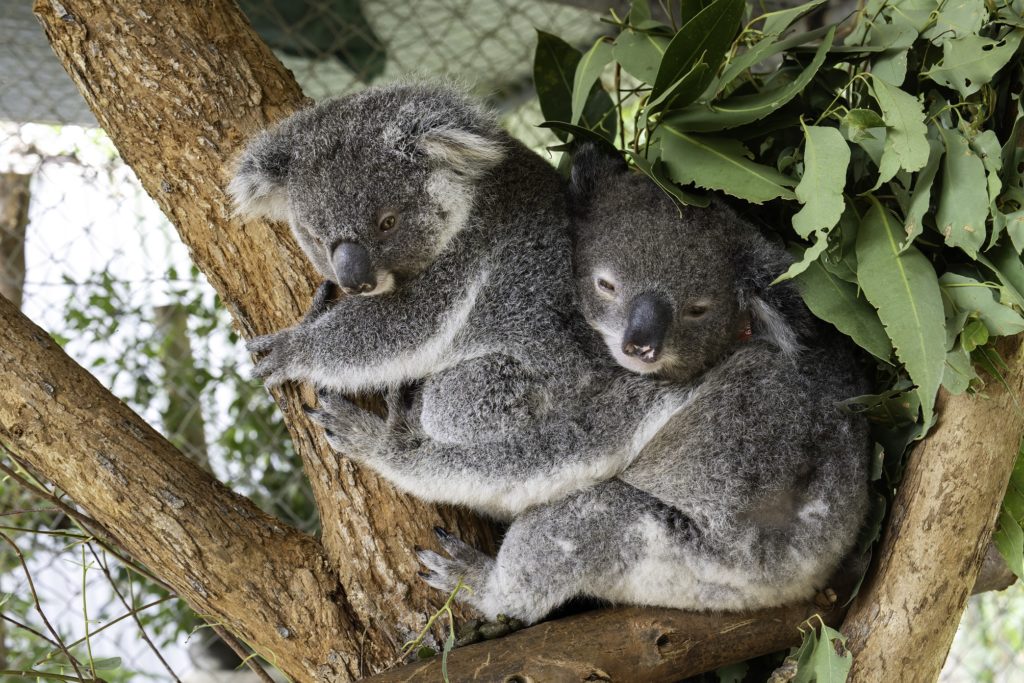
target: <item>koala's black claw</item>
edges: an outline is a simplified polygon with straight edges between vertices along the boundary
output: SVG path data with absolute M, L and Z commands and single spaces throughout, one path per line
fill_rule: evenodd
M 416 545 L 413 546 L 414 552 L 419 553 L 425 550 L 422 546 Z
M 316 409 L 310 406 L 304 404 L 301 406 L 303 411 L 306 415 L 312 415 L 316 413 Z
M 335 436 L 335 432 L 329 429 L 324 429 L 324 432 L 326 436 L 330 438 Z
M 327 388 L 321 387 L 316 389 L 316 394 L 319 399 L 323 399 L 327 397 L 329 392 Z
M 447 530 L 439 526 L 434 526 L 433 530 L 435 534 L 439 539 L 444 540 L 451 538 L 452 536 Z
M 430 579 L 433 573 L 429 572 L 419 571 L 418 573 L 417 571 L 417 576 L 421 579 L 426 580 Z

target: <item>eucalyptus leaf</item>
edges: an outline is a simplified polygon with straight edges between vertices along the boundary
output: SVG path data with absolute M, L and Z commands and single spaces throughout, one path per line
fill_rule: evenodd
M 612 44 L 601 38 L 580 59 L 575 70 L 572 93 L 570 123 L 578 123 L 591 92 L 592 87 L 597 83 L 605 66 L 612 60 Z
M 937 277 L 931 263 L 914 245 L 901 252 L 902 223 L 871 196 L 872 205 L 861 224 L 857 239 L 858 279 L 868 301 L 875 307 L 898 356 L 905 366 L 910 377 L 918 387 L 925 425 L 932 421 L 936 393 L 941 382 L 945 360 L 945 343 L 943 305 Z
M 885 123 L 879 114 L 873 110 L 856 108 L 847 111 L 840 119 L 840 131 L 849 142 L 858 143 L 866 137 L 875 137 L 869 129 L 884 128 Z
M 1014 57 L 1024 36 L 1024 29 L 1017 28 L 998 40 L 970 34 L 943 42 L 943 59 L 923 74 L 937 83 L 955 89 L 964 97 L 969 96 L 991 81 L 994 75 Z
M 793 227 L 800 236 L 807 238 L 815 231 L 829 229 L 837 223 L 844 210 L 843 190 L 846 184 L 846 172 L 850 158 L 849 146 L 837 129 L 832 127 L 808 126 L 801 123 L 805 136 L 804 157 L 804 174 L 795 189 L 796 198 L 805 206 L 792 218 Z
M 673 116 L 672 122 L 679 130 L 706 132 L 732 128 L 758 120 L 772 113 L 791 100 L 806 88 L 823 63 L 834 37 L 834 27 L 831 27 L 811 62 L 790 84 L 751 95 L 735 96 L 717 103 L 695 105 Z
M 658 97 L 674 83 L 686 75 L 703 54 L 713 74 L 721 63 L 738 29 L 745 5 L 744 0 L 715 0 L 685 24 L 673 38 L 667 48 L 658 71 L 651 94 L 652 99 Z
M 816 683 L 845 683 L 852 665 L 852 654 L 846 648 L 846 637 L 838 631 L 822 623 L 819 639 L 811 660 Z
M 718 190 L 756 204 L 777 198 L 793 199 L 796 195 L 787 187 L 795 184 L 794 180 L 770 167 L 753 162 L 748 158 L 749 152 L 739 141 L 722 138 L 691 135 L 676 129 L 668 124 L 663 124 L 656 129 L 654 136 L 662 151 L 662 159 L 675 181 L 681 184 L 693 183 L 699 188 Z
M 812 236 L 813 244 L 809 247 L 805 249 L 800 258 L 796 261 L 782 274 L 775 279 L 771 284 L 773 285 L 794 278 L 804 272 L 813 263 L 817 261 L 826 250 L 828 246 L 828 232 L 823 230 L 821 231 L 815 231 Z
M 1024 531 L 1019 523 L 1004 509 L 999 516 L 997 528 L 993 535 L 993 542 L 1007 563 L 1007 565 L 1017 577 L 1024 579 Z
M 710 202 L 709 198 L 684 191 L 673 182 L 662 161 L 657 157 L 652 161 L 640 155 L 631 155 L 633 161 L 637 168 L 669 195 L 684 205 L 704 207 L 708 206 Z
M 971 361 L 970 354 L 961 346 L 957 346 L 951 351 L 947 353 L 942 382 L 942 386 L 953 395 L 963 394 L 969 389 L 973 381 L 978 378 Z
M 931 27 L 923 31 L 921 35 L 931 40 L 937 44 L 944 39 L 955 38 L 971 35 L 978 34 L 987 15 L 985 4 L 985 0 L 945 0 L 938 9 L 935 22 Z
M 837 277 L 824 268 L 820 263 L 812 262 L 796 279 L 803 299 L 814 315 L 830 323 L 864 349 L 880 360 L 888 363 L 892 353 L 891 343 L 876 311 L 860 293 L 855 285 Z
M 655 80 L 661 60 L 670 41 L 667 37 L 626 29 L 615 40 L 612 50 L 613 57 L 622 67 L 626 72 L 642 82 L 650 83 Z
M 967 140 L 959 130 L 939 128 L 946 150 L 944 160 L 940 199 L 936 220 L 939 229 L 949 246 L 961 248 L 973 258 L 984 244 L 986 233 L 986 222 L 989 212 L 986 177 L 983 163 L 971 149 Z
M 880 107 L 887 131 L 884 149 L 879 169 L 879 179 L 876 188 L 892 179 L 899 169 L 913 172 L 921 169 L 927 162 L 929 151 L 923 107 L 916 97 L 877 78 L 873 78 L 871 82 L 873 94 Z
M 811 44 L 822 38 L 833 28 L 827 26 L 778 40 L 776 36 L 766 36 L 742 53 L 733 57 L 728 63 L 712 93 L 716 96 L 738 76 L 752 67 L 775 55 L 797 46 Z
M 761 28 L 762 33 L 769 35 L 777 35 L 782 33 L 792 25 L 797 20 L 828 1 L 826 0 L 812 0 L 797 6 L 771 12 L 761 15 L 765 22 Z
M 582 54 L 559 37 L 538 30 L 538 40 L 534 62 L 534 82 L 541 110 L 546 120 L 568 122 L 572 121 L 572 97 L 575 72 Z M 564 141 L 566 137 L 563 131 L 555 130 L 557 136 Z
M 923 232 L 923 218 L 930 208 L 931 204 L 931 190 L 945 149 L 940 142 L 929 136 L 928 140 L 930 152 L 927 163 L 917 176 L 911 196 L 904 224 L 905 239 L 900 248 L 901 252 L 911 245 L 916 238 Z
M 993 288 L 986 284 L 965 276 L 950 272 L 946 272 L 940 277 L 939 281 L 944 293 L 959 310 L 977 315 L 984 324 L 991 335 L 1004 336 L 1013 335 L 1024 331 L 1024 319 L 1011 308 L 1000 303 L 993 295 Z

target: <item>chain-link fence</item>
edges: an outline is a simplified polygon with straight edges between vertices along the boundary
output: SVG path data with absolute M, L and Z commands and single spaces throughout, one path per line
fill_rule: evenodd
M 236 490 L 297 527 L 315 533 L 318 522 L 306 481 L 275 408 L 259 383 L 249 380 L 249 361 L 212 289 L 190 263 L 185 247 L 101 130 L 50 50 L 26 0 L 0 5 L 0 291 L 64 344 L 67 351 L 187 453 Z M 62 511 L 63 499 L 0 450 L 4 478 L 0 483 L 0 601 L 0 670 L 28 668 L 42 661 L 61 661 L 64 646 L 80 660 L 90 657 L 106 680 L 204 680 L 199 671 L 229 671 L 237 662 L 209 637 L 201 621 L 138 568 L 97 543 Z M 469 83 L 501 112 L 509 131 L 539 151 L 556 141 L 536 126 L 542 119 L 532 87 L 532 60 L 537 28 L 584 46 L 605 29 L 599 20 L 605 2 L 522 0 L 241 0 L 240 5 L 311 97 L 320 98 L 395 79 L 443 76 Z M 1024 590 L 1019 588 L 973 600 L 942 678 L 951 681 L 1011 681 L 1023 669 Z

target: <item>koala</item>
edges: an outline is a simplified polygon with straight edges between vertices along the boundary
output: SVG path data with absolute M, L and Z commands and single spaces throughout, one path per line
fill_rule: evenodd
M 244 152 L 229 189 L 241 214 L 287 221 L 303 251 L 326 282 L 318 289 L 311 312 L 295 327 L 251 340 L 248 349 L 261 356 L 254 373 L 272 386 L 290 380 L 307 381 L 321 388 L 352 393 L 391 389 L 430 377 L 421 391 L 421 423 L 435 439 L 457 443 L 495 439 L 544 413 L 548 394 L 576 359 L 572 353 L 558 358 L 550 349 L 564 345 L 567 302 L 572 301 L 572 283 L 563 275 L 570 258 L 563 195 L 557 174 L 545 162 L 502 131 L 491 113 L 454 89 L 441 86 L 401 85 L 370 89 L 303 110 L 255 138 Z
M 600 352 L 582 315 L 571 270 L 571 242 L 564 181 L 551 165 L 501 130 L 492 114 L 458 91 L 445 86 L 399 85 L 373 88 L 303 110 L 255 138 L 245 150 L 229 188 L 240 213 L 287 221 L 306 255 L 326 281 L 317 292 L 312 309 L 298 325 L 251 341 L 248 348 L 259 357 L 254 373 L 272 385 L 292 380 L 310 382 L 322 390 L 321 409 L 309 413 L 328 429 L 333 448 L 372 467 L 401 488 L 427 500 L 462 504 L 504 519 L 528 507 L 614 476 L 655 430 L 647 416 L 664 419 L 678 398 L 624 373 Z M 339 394 L 388 390 L 392 409 L 387 420 L 357 408 Z
M 679 209 L 660 189 L 616 159 L 586 147 L 577 155 L 572 172 L 576 277 L 584 317 L 605 342 L 609 356 L 650 384 L 675 386 L 686 397 L 618 475 L 522 512 L 511 524 L 496 558 L 488 557 L 439 529 L 438 538 L 447 556 L 424 549 L 419 554 L 429 585 L 450 591 L 461 577 L 473 590 L 465 599 L 490 619 L 503 612 L 530 624 L 572 596 L 586 595 L 614 602 L 704 610 L 741 610 L 773 606 L 811 597 L 840 565 L 854 545 L 867 510 L 871 442 L 865 418 L 840 409 L 839 402 L 869 389 L 861 360 L 848 340 L 811 316 L 791 283 L 769 285 L 791 263 L 788 255 L 722 204 Z

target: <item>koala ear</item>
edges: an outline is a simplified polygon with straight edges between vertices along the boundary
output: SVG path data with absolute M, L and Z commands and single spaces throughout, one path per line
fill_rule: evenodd
M 236 214 L 251 217 L 263 217 L 275 220 L 288 220 L 288 203 L 286 183 L 291 163 L 291 145 L 287 136 L 278 127 L 261 133 L 252 140 L 240 156 L 234 176 L 228 186 L 227 191 L 234 201 Z
M 736 231 L 735 258 L 738 277 L 738 296 L 741 307 L 747 310 L 751 317 L 751 327 L 755 336 L 768 340 L 789 356 L 803 349 L 799 338 L 812 330 L 811 318 L 796 287 L 790 280 L 772 285 L 775 278 L 787 270 L 792 261 L 791 256 L 781 247 L 774 244 L 760 234 L 754 226 L 745 224 L 730 210 L 725 210 L 731 219 L 726 224 Z
M 601 181 L 627 171 L 629 167 L 621 155 L 599 147 L 591 142 L 584 142 L 574 154 L 570 173 L 569 194 L 570 209 L 577 214 L 582 213 L 589 204 Z
M 472 178 L 480 177 L 502 161 L 505 156 L 505 148 L 501 142 L 465 129 L 446 127 L 430 129 L 420 137 L 416 144 L 417 149 L 430 160 L 440 165 L 449 167 L 463 175 Z

